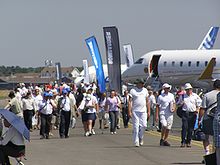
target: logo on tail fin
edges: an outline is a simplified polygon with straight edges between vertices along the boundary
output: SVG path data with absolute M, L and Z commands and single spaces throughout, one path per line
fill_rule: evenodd
M 218 34 L 219 27 L 211 27 L 207 34 L 200 45 L 198 49 L 201 50 L 201 49 L 205 49 L 209 50 L 207 49 L 212 49 L 214 45 L 216 37 L 217 37 L 217 32 Z

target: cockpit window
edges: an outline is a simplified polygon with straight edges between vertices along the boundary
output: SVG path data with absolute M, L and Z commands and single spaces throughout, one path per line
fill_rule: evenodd
M 142 64 L 143 60 L 143 58 L 138 59 L 135 63 L 136 64 Z

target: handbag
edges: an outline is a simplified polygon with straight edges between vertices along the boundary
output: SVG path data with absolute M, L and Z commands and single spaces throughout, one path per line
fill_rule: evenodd
M 208 165 L 217 165 L 216 160 L 216 152 L 213 153 L 208 155 L 206 155 L 204 156 L 205 164 Z
M 195 130 L 194 131 L 192 139 L 197 141 L 201 141 L 205 140 L 205 135 L 203 131 L 199 128 Z

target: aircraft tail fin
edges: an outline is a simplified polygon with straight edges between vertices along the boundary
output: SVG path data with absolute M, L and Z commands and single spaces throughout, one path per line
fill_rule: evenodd
M 216 63 L 216 58 L 212 58 L 209 62 L 207 66 L 203 72 L 201 74 L 198 79 L 198 80 L 202 80 L 213 79 L 212 76 L 213 70 Z
M 199 50 L 204 49 L 208 49 L 206 50 L 211 49 L 212 49 L 214 45 L 215 41 L 216 38 L 218 33 L 219 27 L 211 27 L 203 40 L 198 49 Z

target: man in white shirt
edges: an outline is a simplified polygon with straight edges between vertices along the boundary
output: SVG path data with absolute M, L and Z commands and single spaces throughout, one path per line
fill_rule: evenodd
M 24 139 L 22 135 L 5 119 L 4 120 L 4 125 L 7 129 L 5 133 L 2 136 L 0 140 L 0 164 L 5 164 L 9 165 L 10 164 L 9 157 L 7 156 L 16 157 L 20 157 L 20 156 L 25 154 L 25 148 Z
M 40 88 L 36 86 L 35 88 L 34 99 L 36 110 L 35 120 L 36 122 L 36 126 L 39 130 L 40 120 L 40 114 L 38 113 L 40 108 L 39 106 L 40 104 L 43 100 L 43 96 L 42 96 L 40 91 L 41 89 Z
M 209 151 L 210 145 L 210 135 L 214 134 L 213 129 L 213 118 L 208 116 L 208 108 L 209 108 L 213 105 L 217 104 L 217 94 L 220 93 L 220 80 L 218 79 L 214 81 L 213 86 L 214 89 L 211 91 L 205 94 L 202 100 L 202 103 L 200 109 L 198 121 L 199 125 L 202 124 L 202 130 L 205 134 L 205 139 L 203 142 L 204 149 L 205 151 L 205 155 L 209 155 L 210 153 L 210 149 Z M 217 161 L 219 159 L 220 162 L 220 152 L 217 157 Z M 220 150 L 216 149 L 216 155 L 218 151 L 219 153 L 220 151 Z M 203 161 L 204 163 L 204 160 Z
M 62 90 L 63 98 L 61 98 L 61 102 L 60 106 L 61 110 L 60 115 L 60 126 L 59 130 L 60 138 L 65 138 L 63 137 L 67 138 L 69 137 L 68 133 L 69 133 L 70 120 L 71 112 L 71 102 L 69 97 L 68 96 L 68 92 L 65 88 Z
M 28 129 L 28 130 L 32 131 L 32 119 L 35 113 L 36 108 L 35 105 L 34 99 L 33 99 L 31 94 L 29 91 L 24 98 L 22 100 L 24 120 L 25 124 Z
M 74 128 L 75 127 L 75 123 L 76 119 L 74 118 L 78 117 L 78 114 L 76 105 L 76 101 L 75 97 L 70 88 L 69 86 L 67 89 L 66 87 L 67 93 L 68 91 L 68 96 L 70 100 L 71 104 L 71 115 L 70 119 L 71 117 L 70 122 L 70 127 Z
M 162 126 L 161 135 L 160 146 L 170 146 L 170 145 L 167 141 L 168 136 L 169 134 L 169 130 L 171 129 L 173 122 L 173 113 L 175 109 L 175 102 L 174 95 L 168 91 L 172 90 L 171 89 L 171 85 L 164 83 L 162 87 L 164 91 L 158 98 L 157 102 L 156 111 L 156 120 L 158 123 L 158 115 L 160 115 L 160 121 Z
M 135 146 L 138 147 L 143 145 L 144 132 L 146 127 L 147 127 L 147 118 L 150 117 L 150 105 L 148 101 L 148 91 L 145 87 L 144 89 L 144 80 L 140 79 L 137 79 L 135 83 L 136 83 L 136 87 L 130 90 L 130 96 L 128 106 L 128 111 L 129 117 L 132 117 L 133 131 L 133 141 Z
M 195 123 L 196 121 L 197 115 L 199 111 L 200 106 L 202 102 L 202 101 L 198 95 L 192 91 L 193 89 L 190 83 L 186 83 L 184 87 L 184 88 L 186 92 L 183 96 L 184 97 L 180 97 L 178 103 L 179 104 L 183 105 L 182 109 L 183 113 L 182 118 L 182 127 L 181 136 L 182 140 L 181 143 L 181 147 L 191 147 L 192 131 L 193 133 Z
M 41 139 L 45 139 L 43 138 L 49 139 L 49 134 L 51 127 L 52 114 L 53 110 L 57 106 L 51 98 L 50 100 L 50 95 L 47 91 L 46 93 L 45 91 L 43 100 L 39 105 L 39 111 L 40 115 L 41 123 L 40 131 Z

